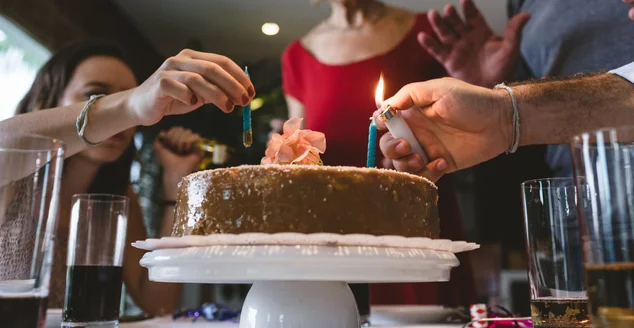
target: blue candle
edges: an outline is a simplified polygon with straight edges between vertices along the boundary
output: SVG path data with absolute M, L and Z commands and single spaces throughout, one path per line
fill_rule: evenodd
M 375 155 L 376 147 L 377 127 L 372 117 L 370 120 L 368 139 L 367 159 L 366 166 L 369 167 L 375 167 Z
M 251 122 L 251 105 L 250 103 L 243 107 L 243 145 L 246 147 L 250 147 L 253 142 L 253 138 Z M 245 67 L 244 71 L 246 75 L 250 78 L 247 67 Z

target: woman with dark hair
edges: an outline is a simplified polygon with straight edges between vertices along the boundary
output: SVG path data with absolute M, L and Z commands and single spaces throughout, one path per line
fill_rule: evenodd
M 114 134 L 99 144 L 76 153 L 65 160 L 60 197 L 59 223 L 57 232 L 48 307 L 61 308 L 64 302 L 67 246 L 70 220 L 71 195 L 81 193 L 105 193 L 129 196 L 130 202 L 126 247 L 123 268 L 123 277 L 127 292 L 144 312 L 155 315 L 173 311 L 180 301 L 181 285 L 150 282 L 146 270 L 139 265 L 143 252 L 130 246 L 131 242 L 146 239 L 146 232 L 138 199 L 131 186 L 130 171 L 136 152 L 132 139 L 136 128 L 133 126 Z M 18 115 L 15 119 L 19 119 L 48 108 L 84 103 L 94 95 L 111 95 L 137 87 L 137 79 L 120 49 L 110 44 L 96 41 L 73 44 L 55 54 L 39 71 L 31 88 L 17 108 Z M 165 201 L 163 218 L 160 230 L 160 236 L 170 235 L 173 223 L 173 201 L 176 197 L 177 185 L 181 178 L 195 170 L 202 157 L 200 153 L 193 151 L 193 144 L 198 137 L 187 130 L 180 128 L 164 134 L 163 142 L 155 142 L 155 152 L 163 168 L 163 192 Z M 89 115 L 89 125 L 103 125 L 91 111 Z M 169 144 L 170 149 L 179 149 L 178 154 L 168 149 L 163 143 Z M 22 125 L 28 128 L 28 122 L 22 121 Z M 36 132 L 51 135 L 36 128 Z M 52 121 L 64 120 L 56 117 Z M 96 105 L 106 99 L 102 98 Z

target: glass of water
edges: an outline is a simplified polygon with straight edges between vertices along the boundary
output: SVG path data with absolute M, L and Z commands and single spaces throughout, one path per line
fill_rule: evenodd
M 0 326 L 15 328 L 43 328 L 45 324 L 51 265 L 57 224 L 60 182 L 64 155 L 64 146 L 60 141 L 46 137 L 33 135 L 12 135 L 0 132 Z

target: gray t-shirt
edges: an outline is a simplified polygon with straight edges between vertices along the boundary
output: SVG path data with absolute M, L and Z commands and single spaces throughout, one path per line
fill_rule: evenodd
M 522 66 L 516 76 L 518 80 L 547 77 L 566 76 L 575 74 L 610 70 L 634 61 L 634 23 L 628 19 L 628 7 L 619 0 L 508 0 L 509 12 L 511 16 L 519 12 L 529 12 L 532 17 L 524 29 L 521 47 L 522 59 Z M 573 171 L 569 146 L 565 145 L 549 146 L 546 158 L 555 176 L 573 176 Z

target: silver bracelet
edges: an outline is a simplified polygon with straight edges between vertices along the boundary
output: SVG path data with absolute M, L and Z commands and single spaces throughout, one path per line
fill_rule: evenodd
M 520 136 L 520 123 L 519 112 L 517 102 L 512 89 L 503 83 L 500 83 L 493 88 L 496 89 L 503 89 L 507 91 L 511 97 L 514 112 L 513 115 L 513 136 L 511 145 L 505 154 L 515 153 L 519 146 Z
M 106 95 L 102 94 L 98 95 L 92 95 L 85 105 L 77 118 L 76 123 L 77 133 L 80 139 L 86 146 L 93 147 L 101 144 L 101 142 L 93 143 L 87 140 L 84 135 L 86 127 L 88 123 L 88 111 L 96 101 L 98 99 Z

